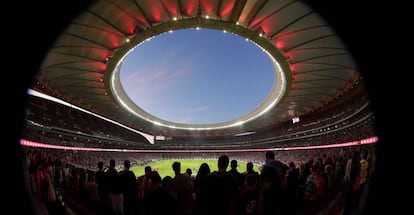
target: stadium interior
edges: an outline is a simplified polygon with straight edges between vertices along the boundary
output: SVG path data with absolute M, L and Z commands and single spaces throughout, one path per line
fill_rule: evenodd
M 312 158 L 323 154 L 334 155 L 365 151 L 375 158 L 378 144 L 382 141 L 381 116 L 378 110 L 378 95 L 374 93 L 368 63 L 364 62 L 365 51 L 359 52 L 357 36 L 349 32 L 350 28 L 340 28 L 348 21 L 336 20 L 334 14 L 339 6 L 329 3 L 323 5 L 314 1 L 232 0 L 197 1 L 163 0 L 126 0 L 122 1 L 88 1 L 72 5 L 74 13 L 65 17 L 60 26 L 47 26 L 52 33 L 39 41 L 45 41 L 38 56 L 39 61 L 33 74 L 27 82 L 24 99 L 19 105 L 24 107 L 22 121 L 18 136 L 19 146 L 27 157 L 49 156 L 93 175 L 99 161 L 107 162 L 114 158 L 120 167 L 124 160 L 131 160 L 133 165 L 144 165 L 151 160 L 178 159 L 216 159 L 222 154 L 227 154 L 230 158 L 264 164 L 266 151 L 274 151 L 277 158 L 287 164 L 292 161 L 298 166 Z M 129 100 L 119 83 L 119 66 L 124 56 L 137 45 L 150 38 L 170 31 L 198 27 L 226 31 L 245 37 L 262 47 L 275 62 L 276 81 L 270 96 L 254 110 L 238 119 L 227 122 L 207 125 L 183 124 L 167 121 L 149 114 Z M 315 209 L 302 209 L 296 214 L 340 214 L 343 204 L 335 191 Z M 74 214 L 94 214 L 87 204 L 73 195 L 63 197 Z M 26 184 L 30 193 L 35 192 L 29 175 Z M 367 213 L 374 210 L 369 205 L 360 209 Z M 37 206 L 35 201 L 28 208 Z M 51 15 L 58 16 L 58 10 Z M 58 9 L 64 6 L 55 5 Z M 33 214 L 43 214 L 38 211 Z

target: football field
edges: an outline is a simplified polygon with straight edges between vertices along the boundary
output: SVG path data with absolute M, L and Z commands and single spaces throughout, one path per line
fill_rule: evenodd
M 190 159 L 186 160 L 163 160 L 151 162 L 145 165 L 141 166 L 134 166 L 130 169 L 135 173 L 136 177 L 143 175 L 145 166 L 151 166 L 152 170 L 156 170 L 160 174 L 161 178 L 168 176 L 174 177 L 174 172 L 172 169 L 172 165 L 174 161 L 179 161 L 181 164 L 181 172 L 184 173 L 188 167 L 192 170 L 192 176 L 195 177 L 201 164 L 205 162 L 209 165 L 211 172 L 217 171 L 217 159 L 207 160 L 203 159 L 197 160 L 193 160 Z M 246 171 L 246 162 L 242 161 L 238 161 L 238 170 L 241 174 Z M 259 173 L 259 166 L 255 164 L 253 169 Z M 230 170 L 230 163 L 228 169 L 226 170 Z

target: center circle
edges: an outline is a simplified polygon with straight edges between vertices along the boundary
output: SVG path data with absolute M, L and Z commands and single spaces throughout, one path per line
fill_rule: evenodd
M 127 96 L 141 109 L 156 117 L 173 123 L 203 125 L 227 122 L 238 118 L 247 114 L 263 103 L 269 95 L 274 84 L 275 76 L 274 66 L 270 58 L 260 47 L 240 36 L 232 33 L 217 30 L 201 28 L 202 29 L 182 29 L 158 35 L 140 44 L 123 59 L 120 72 L 120 82 Z

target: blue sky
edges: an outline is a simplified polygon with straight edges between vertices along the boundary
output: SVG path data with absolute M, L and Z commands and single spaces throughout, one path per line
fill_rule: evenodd
M 190 124 L 209 124 L 229 121 L 246 114 L 262 103 L 271 91 L 275 76 L 273 66 L 268 56 L 256 45 L 235 34 L 211 29 L 183 29 L 157 36 L 135 48 L 125 59 L 122 65 L 120 77 L 122 85 L 128 96 L 141 108 L 152 115 L 171 122 Z

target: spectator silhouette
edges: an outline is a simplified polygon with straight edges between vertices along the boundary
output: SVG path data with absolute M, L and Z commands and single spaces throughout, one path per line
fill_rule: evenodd
M 265 163 L 262 167 L 260 176 L 262 185 L 261 193 L 262 197 L 261 205 L 259 207 L 262 211 L 260 212 L 264 215 L 270 215 L 279 214 L 283 211 L 281 206 L 283 197 L 282 192 L 282 176 L 283 178 L 282 164 L 280 161 L 276 160 L 273 151 L 268 151 L 265 155 L 265 159 L 266 159 Z
M 123 208 L 123 201 L 122 188 L 119 174 L 115 167 L 116 163 L 115 164 L 115 160 L 111 159 L 109 163 L 109 167 L 105 174 L 108 185 L 109 195 L 111 205 L 112 213 L 118 215 L 120 215 L 124 213 Z
M 150 174 L 152 171 L 152 167 L 150 166 L 145 166 L 144 169 L 144 174 L 138 177 L 137 180 L 137 193 L 138 199 L 137 208 L 139 212 L 142 212 L 142 209 L 144 209 L 144 202 L 145 197 L 149 191 L 150 187 Z
M 99 199 L 99 204 L 98 202 L 99 208 L 102 212 L 103 213 L 107 211 L 111 208 L 109 207 L 110 203 L 109 198 L 108 188 L 105 175 L 104 167 L 104 163 L 101 161 L 97 163 L 98 169 L 95 173 L 95 176 L 96 180 L 98 193 Z
M 199 168 L 196 176 L 193 182 L 193 191 L 195 198 L 196 203 L 195 204 L 196 214 L 204 214 L 206 209 L 205 208 L 209 206 L 205 204 L 206 202 L 206 196 L 209 191 L 206 188 L 206 178 L 210 173 L 211 171 L 209 165 L 206 163 L 202 163 Z
M 47 210 L 50 215 L 63 215 L 67 214 L 67 210 L 62 201 L 61 197 L 58 192 L 57 193 L 56 187 L 53 182 L 53 177 L 52 170 L 53 172 L 52 164 L 47 161 L 44 161 L 41 166 L 41 179 L 40 183 L 41 199 L 43 202 Z
M 171 177 L 167 176 L 162 180 L 158 172 L 153 170 L 149 175 L 150 179 L 150 188 L 146 195 L 144 200 L 145 204 L 143 204 L 144 208 L 144 215 L 160 215 L 164 214 L 175 215 L 182 215 L 179 208 L 178 203 L 174 197 L 173 190 L 174 181 Z
M 221 155 L 218 159 L 218 171 L 213 172 L 206 177 L 206 190 L 208 191 L 206 196 L 204 205 L 207 205 L 205 213 L 207 215 L 232 215 L 237 214 L 237 204 L 239 200 L 239 192 L 237 179 L 231 174 L 227 172 L 227 170 L 229 163 L 229 157 L 226 155 Z
M 120 175 L 120 180 L 122 187 L 122 192 L 124 200 L 123 207 L 124 205 L 124 214 L 127 215 L 134 215 L 136 210 L 135 211 L 136 203 L 136 194 L 137 186 L 136 177 L 133 171 L 130 170 L 130 165 L 131 165 L 129 160 L 125 160 L 124 163 L 124 170 L 123 170 L 119 173 Z
M 257 215 L 259 210 L 258 211 L 259 203 L 260 193 L 258 189 L 258 179 L 257 175 L 253 174 L 247 174 L 244 179 L 243 191 L 242 189 L 241 191 L 240 198 L 239 210 L 238 214 L 243 215 Z
M 173 179 L 174 179 L 174 183 L 173 190 L 176 192 L 177 198 L 178 203 L 183 214 L 191 214 L 193 211 L 195 202 L 192 195 L 193 186 L 192 181 L 190 177 L 187 173 L 181 173 L 181 163 L 177 161 L 176 161 L 172 164 L 172 168 L 173 170 L 175 175 Z
M 240 189 L 243 185 L 244 187 L 243 176 L 238 170 L 237 167 L 238 167 L 238 163 L 237 160 L 234 159 L 230 161 L 230 168 L 229 173 L 233 175 L 237 180 L 238 184 L 238 186 Z

